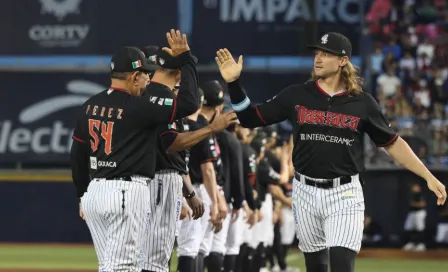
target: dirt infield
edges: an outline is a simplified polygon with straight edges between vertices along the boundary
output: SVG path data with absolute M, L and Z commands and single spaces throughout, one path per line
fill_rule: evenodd
M 358 256 L 361 258 L 368 258 L 391 259 L 410 259 L 417 260 L 415 259 L 422 260 L 448 260 L 448 250 L 428 250 L 425 252 L 408 252 L 398 249 L 362 249 Z

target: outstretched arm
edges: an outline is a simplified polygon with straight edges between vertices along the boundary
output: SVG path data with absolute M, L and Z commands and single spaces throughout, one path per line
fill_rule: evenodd
M 287 88 L 274 98 L 263 104 L 259 105 L 254 105 L 244 91 L 239 80 L 240 74 L 241 74 L 243 61 L 242 56 L 240 56 L 238 62 L 235 62 L 230 52 L 226 49 L 222 49 L 217 52 L 217 57 L 215 58 L 223 78 L 228 84 L 229 93 L 231 100 L 232 106 L 236 113 L 242 126 L 250 128 L 265 126 L 283 121 L 287 118 L 288 100 L 286 95 L 292 87 Z

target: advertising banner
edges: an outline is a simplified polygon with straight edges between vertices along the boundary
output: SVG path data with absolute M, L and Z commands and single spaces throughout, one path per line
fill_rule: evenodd
M 71 138 L 75 124 L 75 117 L 81 105 L 91 96 L 105 89 L 109 82 L 107 75 L 94 74 L 42 73 L 0 73 L 0 80 L 2 84 L 2 90 L 0 94 L 0 99 L 3 105 L 0 109 L 0 162 L 12 162 L 16 161 L 29 162 L 56 162 L 69 161 L 69 154 L 72 140 Z
M 194 2 L 194 7 L 191 11 L 193 16 L 185 12 L 179 20 L 186 25 L 188 21 L 184 18 L 190 18 L 191 24 L 193 46 L 195 53 L 203 60 L 213 61 L 216 50 L 220 48 L 228 48 L 236 54 L 253 55 L 311 55 L 311 52 L 305 49 L 305 45 L 312 43 L 326 32 L 335 31 L 342 33 L 352 40 L 354 50 L 353 55 L 358 55 L 358 44 L 360 29 L 360 0 L 279 0 L 275 1 L 269 0 L 199 0 Z
M 72 141 L 71 137 L 74 129 L 76 116 L 81 105 L 90 97 L 106 89 L 110 83 L 109 75 L 105 73 L 65 73 L 25 72 L 21 73 L 13 72 L 0 72 L 0 79 L 1 84 L 0 99 L 3 105 L 0 109 L 0 163 L 13 163 L 17 162 L 47 164 L 69 165 L 69 154 Z M 306 77 L 293 74 L 246 73 L 242 81 L 248 93 L 255 102 L 263 102 L 270 98 L 287 85 L 304 81 Z M 200 75 L 200 83 L 210 80 L 221 80 L 219 73 L 205 73 Z
M 139 46 L 153 44 L 160 44 L 166 41 L 165 32 L 177 26 L 177 0 L 158 1 L 136 0 L 119 1 L 57 0 L 2 0 L 2 7 L 0 11 L 0 28 L 3 38 L 0 44 L 0 55 L 72 55 L 77 54 L 110 55 L 121 45 L 135 45 Z

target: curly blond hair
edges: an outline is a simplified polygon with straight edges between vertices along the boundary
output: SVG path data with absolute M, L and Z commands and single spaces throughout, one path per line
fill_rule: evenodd
M 348 61 L 346 65 L 342 67 L 341 74 L 342 79 L 346 89 L 348 91 L 349 95 L 353 96 L 358 95 L 363 92 L 362 88 L 363 84 L 363 80 L 361 76 L 359 74 L 359 68 L 355 66 L 349 61 Z M 320 78 L 319 77 L 315 75 L 314 69 L 311 74 L 311 76 L 312 80 L 316 80 Z

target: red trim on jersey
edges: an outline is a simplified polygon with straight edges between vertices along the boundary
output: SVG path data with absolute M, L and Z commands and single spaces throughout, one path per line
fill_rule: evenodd
M 217 158 L 212 158 L 208 159 L 204 161 L 203 161 L 199 164 L 203 164 L 208 162 L 212 162 L 217 160 Z
M 129 94 L 129 91 L 123 88 L 119 88 L 111 86 L 112 87 L 108 88 L 116 91 L 124 92 Z
M 81 143 L 86 144 L 87 144 L 87 142 L 75 136 L 72 136 L 72 140 L 73 139 Z
M 318 80 L 314 81 L 316 82 L 316 85 L 319 91 L 320 91 L 327 96 L 332 96 L 329 93 L 322 89 L 318 82 Z M 348 92 L 346 91 L 342 92 L 332 95 L 335 96 L 342 96 L 346 94 Z
M 173 107 L 172 112 L 169 123 L 173 123 L 175 118 L 177 106 L 177 99 L 174 99 L 173 103 Z
M 255 107 L 256 112 L 259 118 L 263 123 L 263 124 L 267 124 L 266 123 L 261 114 L 259 111 L 258 107 Z
M 162 136 L 169 133 L 179 134 L 179 132 L 172 130 L 168 130 L 163 132 L 158 136 Z
M 395 142 L 398 138 L 398 134 L 395 134 L 393 138 L 388 142 L 383 144 L 379 144 L 375 145 L 378 147 L 385 147 L 390 145 Z

